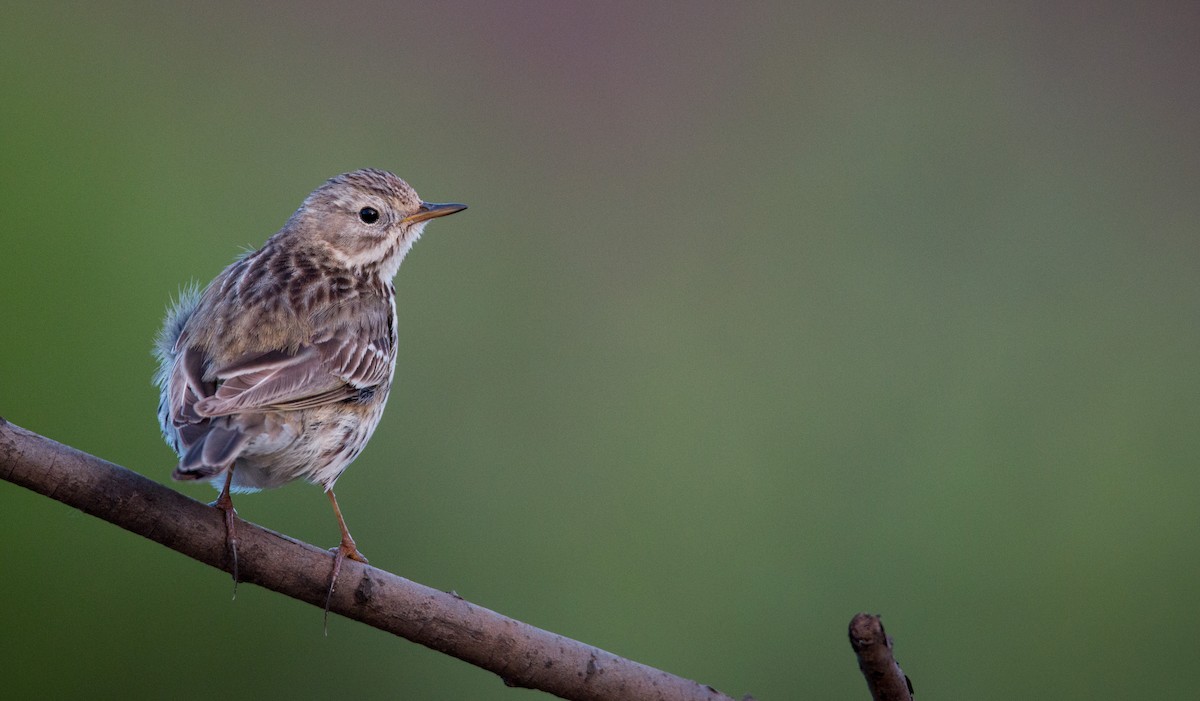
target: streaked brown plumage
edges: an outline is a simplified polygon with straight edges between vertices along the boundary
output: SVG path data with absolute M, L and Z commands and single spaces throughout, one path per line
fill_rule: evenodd
M 429 220 L 465 209 L 463 204 L 424 204 L 408 184 L 389 172 L 367 169 L 336 176 L 313 192 L 287 222 L 263 247 L 235 261 L 202 291 L 187 290 L 169 312 L 155 348 L 161 365 L 154 380 L 161 390 L 159 418 L 166 441 L 181 457 L 172 477 L 178 480 L 208 480 L 222 492 L 215 505 L 224 510 L 236 580 L 236 536 L 230 492 L 256 491 L 303 479 L 323 486 L 331 501 L 343 535 L 333 575 L 334 583 L 343 557 L 365 561 L 345 527 L 332 490 L 339 476 L 361 451 L 381 419 L 396 366 L 397 342 L 393 275 Z

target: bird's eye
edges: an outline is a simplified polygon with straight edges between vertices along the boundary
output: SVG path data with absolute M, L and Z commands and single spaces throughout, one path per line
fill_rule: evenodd
M 360 220 L 367 224 L 372 224 L 378 221 L 380 216 L 378 211 L 371 207 L 363 207 L 358 214 Z

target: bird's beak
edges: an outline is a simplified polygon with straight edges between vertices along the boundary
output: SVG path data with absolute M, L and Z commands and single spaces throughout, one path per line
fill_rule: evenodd
M 413 224 L 448 215 L 467 209 L 467 205 L 456 203 L 428 203 L 422 202 L 417 212 L 403 218 L 401 222 L 407 224 Z

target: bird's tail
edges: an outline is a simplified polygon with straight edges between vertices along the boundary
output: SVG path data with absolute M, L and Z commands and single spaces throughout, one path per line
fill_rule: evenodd
M 195 435 L 181 435 L 181 442 L 187 449 L 173 473 L 173 479 L 182 481 L 211 479 L 225 471 L 236 459 L 247 439 L 246 433 L 234 426 L 215 425 L 209 421 L 202 424 L 181 427 L 181 433 Z

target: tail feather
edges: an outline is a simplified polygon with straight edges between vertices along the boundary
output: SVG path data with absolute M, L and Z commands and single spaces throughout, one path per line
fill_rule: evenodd
M 176 467 L 172 474 L 172 479 L 176 481 L 186 481 L 205 480 L 210 479 L 222 472 L 222 468 L 210 466 L 201 466 L 197 468 L 188 469 L 181 465 Z
M 209 431 L 203 442 L 204 446 L 202 456 L 203 463 L 207 465 L 225 465 L 233 461 L 246 439 L 246 434 L 239 430 L 235 429 L 216 427 Z
M 247 438 L 244 432 L 235 428 L 215 426 L 207 423 L 199 425 L 186 425 L 188 435 L 181 434 L 185 450 L 178 466 L 174 472 L 173 477 L 178 480 L 207 479 L 220 473 L 235 461 Z

